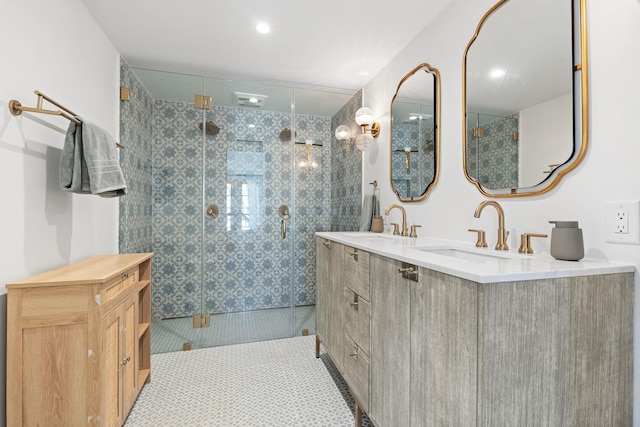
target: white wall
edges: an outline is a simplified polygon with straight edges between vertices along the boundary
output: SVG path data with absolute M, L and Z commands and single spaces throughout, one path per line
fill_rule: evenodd
M 517 248 L 517 237 L 524 232 L 550 233 L 551 227 L 547 220 L 577 220 L 583 229 L 586 255 L 634 263 L 640 267 L 640 246 L 605 243 L 604 207 L 605 201 L 640 200 L 640 137 L 637 130 L 637 123 L 640 116 L 640 79 L 637 74 L 640 64 L 640 3 L 635 0 L 587 1 L 587 14 L 590 78 L 590 138 L 588 152 L 581 165 L 566 176 L 556 189 L 537 197 L 498 200 L 504 208 L 511 249 Z M 462 59 L 464 50 L 482 16 L 494 4 L 494 0 L 456 0 L 377 75 L 364 87 L 364 103 L 378 113 L 382 129 L 375 148 L 363 156 L 363 194 L 369 190 L 367 183 L 377 178 L 381 188 L 381 208 L 397 202 L 389 187 L 389 105 L 397 84 L 404 74 L 423 61 L 440 70 L 442 83 L 441 170 L 440 179 L 427 200 L 418 204 L 405 204 L 410 223 L 421 224 L 420 235 L 448 238 L 472 243 L 475 238 L 467 228 L 482 228 L 486 230 L 489 244 L 495 243 L 496 215 L 487 210 L 479 220 L 473 217 L 474 208 L 485 198 L 464 177 L 462 167 Z M 636 308 L 634 318 L 634 425 L 640 425 L 640 377 L 639 316 Z M 535 251 L 549 251 L 549 239 L 533 239 L 532 245 Z M 636 273 L 635 306 L 638 307 L 640 292 Z
M 526 187 L 535 186 L 544 180 L 548 175 L 543 172 L 549 170 L 551 164 L 561 164 L 571 157 L 573 145 L 573 119 L 571 115 L 573 98 L 571 92 L 520 111 L 519 118 L 519 131 L 518 152 L 519 160 L 518 171 L 519 187 Z
M 118 136 L 119 104 L 119 55 L 80 0 L 0 0 L 0 124 L 0 177 L 2 184 L 0 214 L 0 425 L 4 425 L 5 414 L 6 318 L 6 283 L 100 253 L 116 253 L 118 246 L 118 200 L 88 195 L 74 195 L 61 191 L 58 186 L 58 165 L 68 123 L 64 118 L 27 113 L 20 116 L 12 116 L 7 108 L 10 99 L 16 99 L 26 106 L 35 107 L 37 98 L 33 91 L 37 89 L 79 114 L 108 130 L 114 136 Z M 56 108 L 45 102 L 45 108 Z
M 80 0 L 49 1 L 45 0 L 0 0 L 0 61 L 0 175 L 2 182 L 2 198 L 0 214 L 0 293 L 5 293 L 4 285 L 9 282 L 100 253 L 116 253 L 118 236 L 118 199 L 106 199 L 90 195 L 74 195 L 61 191 L 58 186 L 58 164 L 69 121 L 63 118 L 31 113 L 14 116 L 8 110 L 9 100 L 16 99 L 26 106 L 36 107 L 35 89 L 39 90 L 80 115 L 108 130 L 114 137 L 118 137 L 119 99 L 119 55 Z M 45 102 L 45 108 L 57 109 Z

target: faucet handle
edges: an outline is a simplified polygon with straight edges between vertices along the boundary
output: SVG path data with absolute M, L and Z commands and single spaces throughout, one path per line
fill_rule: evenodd
M 519 253 L 533 254 L 534 253 L 532 248 L 531 247 L 530 242 L 530 238 L 533 237 L 537 237 L 544 238 L 549 237 L 545 234 L 525 233 L 524 232 L 521 236 L 521 244 L 518 250 Z
M 410 229 L 411 229 L 410 233 L 410 237 L 417 237 L 416 227 L 421 227 L 421 225 L 411 225 Z
M 486 234 L 484 230 L 474 229 L 468 229 L 468 231 L 477 233 L 477 241 L 475 246 L 484 248 L 488 246 L 486 242 Z
M 399 224 L 397 223 L 389 223 L 394 226 L 393 235 L 400 235 L 400 233 Z

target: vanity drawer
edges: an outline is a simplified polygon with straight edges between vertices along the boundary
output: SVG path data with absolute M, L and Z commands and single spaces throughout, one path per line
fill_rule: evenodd
M 101 293 L 102 303 L 105 308 L 109 302 L 118 299 L 122 299 L 118 296 L 124 297 L 138 282 L 139 276 L 138 268 L 136 267 L 127 271 L 111 281 L 105 284 Z
M 362 351 L 368 355 L 370 354 L 370 305 L 366 300 L 348 288 L 344 288 L 344 311 L 345 315 L 344 322 L 344 330 L 347 335 L 351 337 Z
M 368 413 L 369 401 L 369 382 L 370 362 L 367 356 L 354 341 L 350 336 L 345 334 L 344 337 L 344 365 L 343 376 L 351 391 L 364 411 Z
M 370 300 L 369 271 L 370 253 L 352 247 L 344 246 L 345 254 L 344 258 L 345 262 L 345 270 L 344 277 L 346 285 L 363 298 L 368 301 Z

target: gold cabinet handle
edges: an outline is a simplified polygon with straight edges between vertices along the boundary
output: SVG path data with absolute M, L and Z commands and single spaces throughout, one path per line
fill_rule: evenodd
M 330 249 L 331 247 L 331 242 L 329 241 L 323 241 L 322 244 L 326 247 Z
M 349 252 L 349 255 L 353 256 L 355 261 L 358 261 L 358 251 L 356 250 Z
M 401 273 L 403 278 L 418 282 L 418 267 L 414 265 L 403 262 L 402 264 L 402 268 L 398 268 L 398 273 Z
M 357 310 L 358 308 L 358 302 L 354 302 L 350 303 L 350 306 Z
M 122 359 L 124 360 L 120 362 L 121 365 L 125 365 L 131 360 L 131 356 L 126 357 L 128 358 Z
M 358 351 L 356 349 L 354 352 L 350 353 L 350 357 L 354 358 L 355 359 L 356 359 L 358 355 Z

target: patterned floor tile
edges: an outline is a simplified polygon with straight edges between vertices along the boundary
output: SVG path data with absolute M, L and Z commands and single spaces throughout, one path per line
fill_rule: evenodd
M 125 427 L 183 427 L 310 426 L 354 426 L 353 400 L 344 381 L 324 351 L 319 359 L 315 358 L 315 335 L 284 339 L 152 355 L 152 381 L 144 387 L 126 422 Z M 364 426 L 372 426 L 365 416 Z

